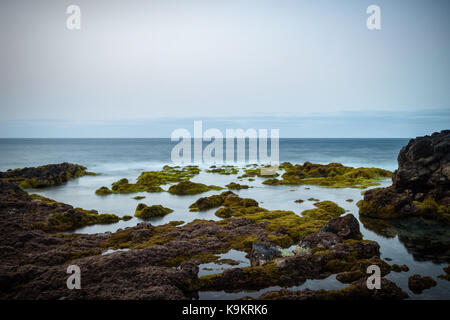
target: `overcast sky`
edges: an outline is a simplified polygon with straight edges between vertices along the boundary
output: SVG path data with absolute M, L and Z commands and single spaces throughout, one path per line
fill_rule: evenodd
M 242 128 L 261 126 L 279 128 L 281 136 L 290 137 L 409 137 L 449 128 L 450 118 L 450 0 L 253 0 L 70 0 L 2 0 L 0 4 L 0 137 L 168 137 L 175 127 L 192 125 L 192 119 L 203 119 L 218 127 L 239 123 Z M 81 30 L 67 30 L 66 25 L 66 8 L 71 4 L 80 5 L 82 15 Z M 366 28 L 366 7 L 374 3 L 381 7 L 381 30 L 371 31 Z

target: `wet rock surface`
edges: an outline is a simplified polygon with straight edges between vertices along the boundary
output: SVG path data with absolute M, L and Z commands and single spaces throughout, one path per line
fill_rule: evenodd
M 271 244 L 261 243 L 262 242 L 257 242 L 252 244 L 252 248 L 250 254 L 250 258 L 251 264 L 252 266 L 263 265 L 267 264 L 268 262 L 278 256 L 281 256 L 281 252 L 279 248 L 278 247 Z
M 364 200 L 359 202 L 360 215 L 375 218 L 398 218 L 412 216 L 420 216 L 432 219 L 437 219 L 450 223 L 450 130 L 445 130 L 438 133 L 434 133 L 430 136 L 419 137 L 409 141 L 408 145 L 402 148 L 398 156 L 398 170 L 393 173 L 393 186 L 368 190 L 364 195 Z
M 87 175 L 93 175 L 93 173 L 86 171 L 86 167 L 79 165 L 65 162 L 60 164 L 53 164 L 37 167 L 26 167 L 28 168 L 9 170 L 4 172 L 0 172 L 0 178 L 1 180 L 15 183 L 23 188 L 38 188 L 59 185 L 71 179 Z
M 352 214 L 348 214 L 344 216 L 332 219 L 325 225 L 321 229 L 322 232 L 330 232 L 335 234 L 343 239 L 349 239 L 354 238 L 360 236 L 359 222 Z
M 437 285 L 436 281 L 431 278 L 432 277 L 426 276 L 423 277 L 417 274 L 412 276 L 408 279 L 408 286 L 410 290 L 416 294 L 420 294 L 423 291 Z

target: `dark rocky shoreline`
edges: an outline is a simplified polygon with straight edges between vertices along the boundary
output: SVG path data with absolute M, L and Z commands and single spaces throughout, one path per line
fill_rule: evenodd
M 285 285 L 304 282 L 306 278 L 320 278 L 331 272 L 344 271 L 349 264 L 362 267 L 374 263 L 383 263 L 379 258 L 378 245 L 372 241 L 346 240 L 338 235 L 342 228 L 335 233 L 325 232 L 310 235 L 303 243 L 308 243 L 307 252 L 302 254 L 269 261 L 265 266 L 229 269 L 224 272 L 222 280 L 212 284 L 204 277 L 198 278 L 198 263 L 214 260 L 214 253 L 225 252 L 236 245 L 227 240 L 249 235 L 270 244 L 269 233 L 261 223 L 254 223 L 244 218 L 233 218 L 226 222 L 198 221 L 179 228 L 174 224 L 155 227 L 146 223 L 112 233 L 87 235 L 58 233 L 34 227 L 36 221 L 48 215 L 70 211 L 71 206 L 35 200 L 15 185 L 2 182 L 0 196 L 0 212 L 1 222 L 0 243 L 1 247 L 0 282 L 2 290 L 0 298 L 8 299 L 194 299 L 198 290 L 217 289 L 244 289 L 274 284 Z M 66 286 L 66 269 L 69 264 L 76 264 L 82 269 L 82 290 L 68 290 Z M 100 254 L 112 247 L 130 247 L 131 250 L 104 255 Z M 360 238 L 359 229 L 352 234 L 355 238 Z M 390 272 L 389 265 L 385 264 L 384 273 Z M 397 298 L 399 288 L 391 292 Z M 227 234 L 226 238 L 217 238 L 221 234 Z M 359 293 L 347 298 L 359 298 Z
M 368 190 L 364 195 L 364 200 L 358 203 L 361 217 L 392 219 L 414 216 L 418 216 L 430 219 L 437 219 L 450 224 L 450 129 L 442 132 L 410 140 L 407 146 L 403 147 L 398 156 L 398 170 L 394 172 L 392 179 L 393 183 L 391 187 Z
M 317 201 L 314 209 L 303 211 L 301 217 L 290 211 L 270 210 L 260 207 L 257 201 L 240 197 L 230 191 L 199 199 L 190 206 L 192 212 L 215 208 L 219 221 L 197 220 L 187 224 L 175 220 L 166 225 L 154 226 L 146 222 L 111 233 L 89 234 L 63 233 L 86 225 L 118 222 L 121 218 L 113 214 L 100 214 L 94 210 L 86 210 L 27 193 L 22 188 L 31 185 L 31 181 L 40 181 L 38 186 L 56 185 L 88 173 L 83 166 L 63 164 L 14 170 L 0 173 L 0 299 L 196 299 L 199 291 L 238 291 L 276 286 L 287 287 L 302 284 L 308 279 L 322 279 L 336 273 L 336 279 L 349 285 L 341 290 L 270 291 L 264 294 L 259 299 L 292 299 L 306 300 L 329 299 L 404 299 L 408 295 L 390 281 L 383 277 L 381 290 L 369 290 L 366 285 L 368 265 L 380 266 L 382 276 L 407 266 L 391 266 L 381 259 L 377 242 L 362 239 L 357 219 L 331 201 Z M 446 219 L 449 196 L 448 191 L 449 130 L 429 137 L 412 140 L 399 154 L 399 170 L 394 173 L 394 185 L 388 188 L 368 190 L 360 204 L 361 216 L 373 218 L 396 218 L 425 212 L 420 204 L 427 204 L 426 218 Z M 217 261 L 220 255 L 232 249 L 245 251 L 251 262 L 249 267 L 232 267 L 219 274 L 198 277 L 199 264 Z M 82 289 L 69 291 L 66 286 L 68 265 L 77 265 L 81 268 Z M 184 184 L 195 169 L 181 170 L 166 167 L 163 177 L 173 179 Z M 351 170 L 336 164 L 329 166 L 317 166 L 308 164 L 308 174 L 319 175 L 322 169 L 328 177 L 332 170 Z M 305 171 L 300 175 L 301 166 L 290 166 L 289 182 L 303 183 Z M 111 249 L 125 249 L 129 250 L 103 254 Z M 293 252 L 285 252 L 291 245 L 298 245 Z M 422 288 L 418 277 L 412 286 Z M 180 181 L 174 174 L 189 175 Z M 137 185 L 127 185 L 126 193 Z M 437 206 L 428 204 L 427 199 L 432 199 Z M 149 178 L 162 177 L 153 172 Z M 333 185 L 338 180 L 333 176 Z

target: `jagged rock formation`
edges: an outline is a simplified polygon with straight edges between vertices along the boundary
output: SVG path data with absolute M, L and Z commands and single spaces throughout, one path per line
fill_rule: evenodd
M 440 219 L 450 223 L 450 130 L 444 130 L 439 133 L 435 133 L 430 136 L 419 137 L 409 141 L 408 145 L 402 148 L 398 157 L 399 169 L 393 173 L 393 185 L 387 188 L 378 188 L 367 191 L 364 195 L 364 200 L 358 203 L 361 216 L 376 218 L 396 218 L 408 216 L 419 216 Z
M 95 175 L 93 173 L 86 171 L 86 167 L 79 165 L 65 162 L 60 164 L 52 164 L 36 167 L 29 167 L 20 169 L 8 170 L 4 172 L 0 172 L 0 180 L 16 183 L 18 185 L 22 188 L 38 188 L 59 185 L 71 179 L 87 175 Z

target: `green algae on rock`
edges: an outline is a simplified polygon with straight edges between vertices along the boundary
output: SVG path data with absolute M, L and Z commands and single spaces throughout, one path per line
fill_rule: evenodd
M 98 224 L 108 224 L 115 223 L 121 220 L 121 218 L 113 214 L 100 214 L 94 210 L 84 210 L 80 208 L 75 208 L 63 213 L 58 212 L 53 214 L 43 221 L 34 223 L 34 227 L 46 231 L 69 231 L 74 230 L 81 227 Z
M 346 211 L 331 201 L 326 201 L 315 203 L 317 208 L 303 211 L 301 217 L 291 211 L 275 210 L 270 211 L 259 207 L 257 202 L 252 199 L 244 199 L 237 197 L 229 197 L 224 203 L 225 207 L 219 209 L 216 213 L 217 216 L 227 219 L 234 218 L 243 218 L 255 223 L 263 223 L 264 229 L 270 232 L 269 239 L 275 244 L 283 248 L 289 247 L 307 235 L 315 232 L 319 232 L 321 227 L 325 225 L 330 219 L 339 217 Z
M 353 240 L 352 242 L 340 243 L 336 245 L 330 250 L 320 250 L 303 254 L 274 259 L 269 261 L 263 265 L 259 265 L 242 268 L 228 269 L 223 273 L 204 276 L 199 278 L 198 282 L 191 285 L 196 289 L 204 291 L 213 290 L 238 290 L 259 289 L 271 286 L 289 286 L 301 284 L 308 278 L 321 278 L 332 273 L 351 272 L 354 277 L 365 276 L 367 267 L 373 264 L 379 265 L 383 276 L 390 272 L 390 266 L 383 262 L 379 257 L 379 247 L 374 241 L 365 241 Z
M 29 194 L 29 198 L 35 201 L 54 206 L 62 210 L 52 212 L 51 214 L 44 219 L 33 223 L 33 227 L 39 229 L 50 232 L 54 232 L 71 231 L 86 226 L 97 224 L 109 224 L 118 222 L 121 220 L 129 220 L 129 216 L 120 217 L 116 215 L 106 213 L 100 214 L 95 210 L 86 210 L 79 208 L 73 208 L 72 206 L 64 204 L 37 194 Z
M 223 175 L 234 175 L 238 173 L 239 171 L 239 169 L 231 165 L 226 165 L 219 167 L 217 167 L 213 165 L 209 168 L 211 169 L 207 169 L 206 172 L 211 173 L 217 173 Z
M 251 168 L 247 167 L 248 168 L 243 168 L 244 172 L 241 176 L 237 177 L 241 179 L 244 178 L 250 178 L 258 177 L 267 178 L 271 177 L 274 178 L 279 176 L 275 169 L 272 170 L 270 165 L 262 165 L 259 169 L 257 165 L 250 165 Z M 253 181 L 254 179 L 250 180 L 248 181 Z
M 193 195 L 202 193 L 207 192 L 213 190 L 222 190 L 223 188 L 218 186 L 210 185 L 204 185 L 206 184 L 192 182 L 187 180 L 188 181 L 182 181 L 175 185 L 172 185 L 168 190 L 169 193 L 177 195 Z
M 243 189 L 247 189 L 250 187 L 247 185 L 243 185 L 238 183 L 232 182 L 228 184 L 227 183 L 226 187 L 231 190 L 238 190 Z
M 331 163 L 326 165 L 318 164 L 314 164 L 306 162 L 302 165 L 293 165 L 289 163 L 284 163 L 279 167 L 285 170 L 285 172 L 280 179 L 269 179 L 264 181 L 263 184 L 270 185 L 317 185 L 325 187 L 338 188 L 366 188 L 372 186 L 378 185 L 380 179 L 391 177 L 392 172 L 383 169 L 375 168 L 356 168 L 344 166 L 339 163 Z
M 110 191 L 105 187 L 98 189 L 96 193 L 104 195 L 114 193 L 119 193 L 123 194 L 141 192 L 164 192 L 160 185 L 165 185 L 170 183 L 187 181 L 196 175 L 199 174 L 200 170 L 197 166 L 173 167 L 165 165 L 161 171 L 150 171 L 142 172 L 135 184 L 129 183 L 128 179 L 124 178 L 118 181 L 113 183 Z
M 418 217 L 450 223 L 450 130 L 444 130 L 428 136 L 420 137 L 410 140 L 408 144 L 400 150 L 398 157 L 398 168 L 392 176 L 392 187 L 371 189 L 364 193 L 364 199 L 358 203 L 360 216 L 365 217 L 385 219 L 393 219 L 407 217 Z
M 218 195 L 211 195 L 213 196 L 199 198 L 198 200 L 189 206 L 191 212 L 192 211 L 204 211 L 209 209 L 216 208 L 222 206 L 224 202 L 226 197 L 230 195 L 235 195 L 234 193 L 230 192 L 223 192 L 222 194 Z
M 65 162 L 60 164 L 52 164 L 36 167 L 31 167 L 11 170 L 11 169 L 4 172 L 0 172 L 0 179 L 4 181 L 15 183 L 22 188 L 40 188 L 60 185 L 61 184 L 71 179 L 81 177 L 87 175 L 95 175 L 95 173 L 86 171 L 86 167 L 79 165 Z
M 135 216 L 142 219 L 149 219 L 155 217 L 162 217 L 174 211 L 170 208 L 166 208 L 160 205 L 156 205 L 148 206 L 142 203 L 139 203 L 136 209 Z
M 450 206 L 442 204 L 438 204 L 434 199 L 428 197 L 422 201 L 410 201 L 407 196 L 401 196 L 390 194 L 393 189 L 387 188 L 376 188 L 374 193 L 370 192 L 366 194 L 365 199 L 357 202 L 360 216 L 369 218 L 390 219 L 396 219 L 411 216 L 415 216 L 430 219 L 435 219 L 446 223 L 450 223 Z M 372 194 L 376 195 L 377 198 L 372 199 Z
M 98 195 L 102 196 L 111 194 L 114 192 L 112 191 L 108 188 L 104 186 L 100 188 L 95 191 L 95 194 Z

